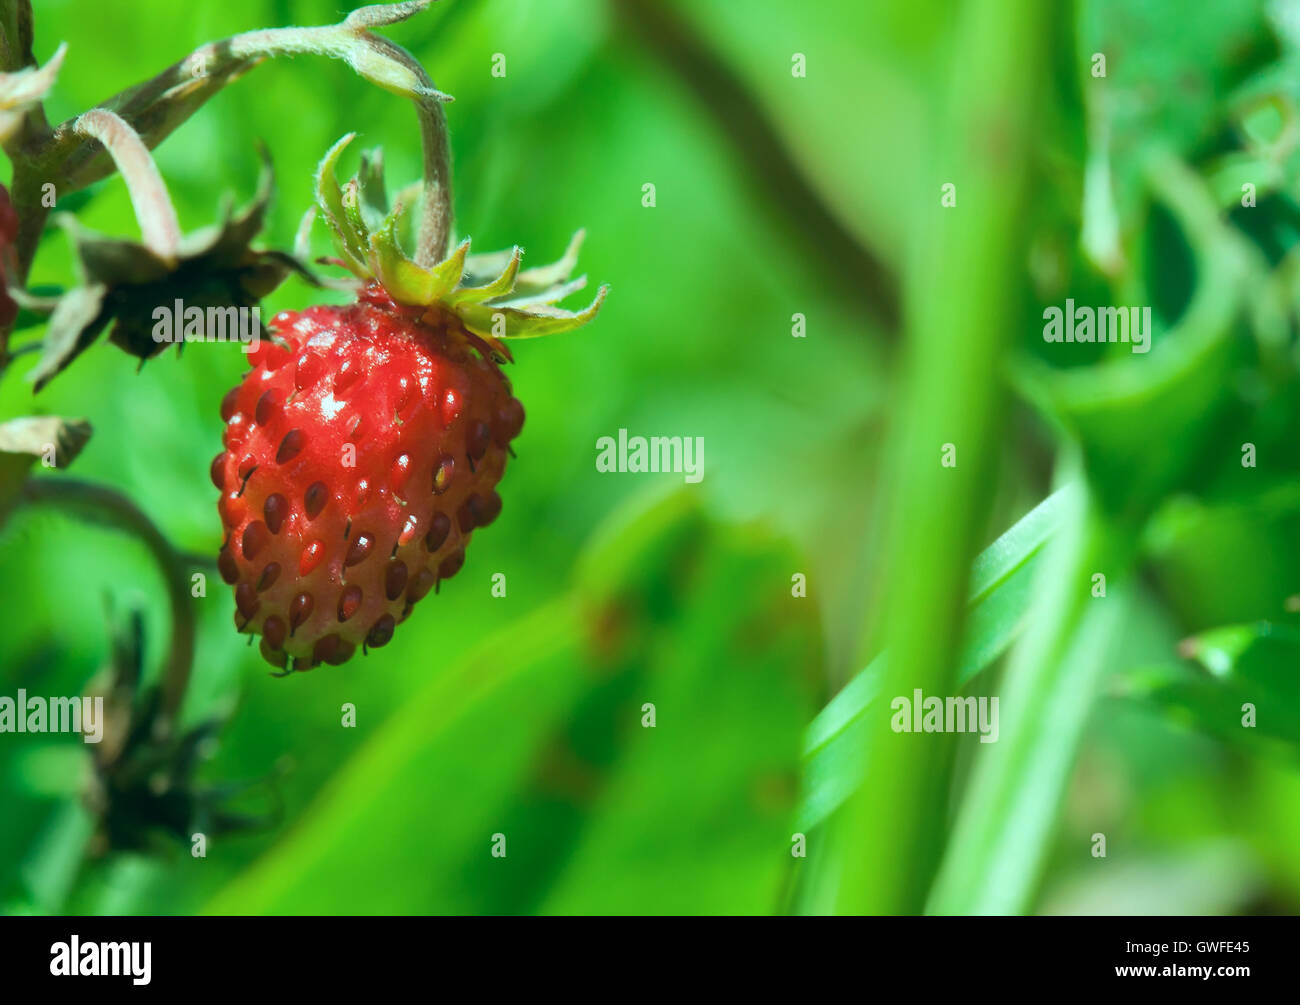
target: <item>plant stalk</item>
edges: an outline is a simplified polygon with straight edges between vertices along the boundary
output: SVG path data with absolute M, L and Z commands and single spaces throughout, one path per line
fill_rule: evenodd
M 940 733 L 896 733 L 891 727 L 893 697 L 957 695 L 957 672 L 971 565 L 988 508 L 1004 400 L 1002 369 L 1012 343 L 1023 289 L 1025 228 L 1030 197 L 1029 170 L 1050 12 L 1036 0 L 972 0 L 963 7 L 948 105 L 933 158 L 936 169 L 930 202 L 918 211 L 919 236 L 910 256 L 904 304 L 909 317 L 905 393 L 896 413 L 903 417 L 893 436 L 885 646 L 890 654 L 881 682 L 883 701 L 871 709 L 864 740 L 864 782 L 838 818 L 845 860 L 836 909 L 845 913 L 920 913 L 942 850 L 954 749 L 953 737 Z M 956 206 L 944 206 L 940 199 L 946 182 L 956 186 Z

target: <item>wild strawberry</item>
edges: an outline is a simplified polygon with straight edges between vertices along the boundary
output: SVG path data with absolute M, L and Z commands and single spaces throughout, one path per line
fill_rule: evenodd
M 238 629 L 262 635 L 262 655 L 278 668 L 301 669 L 347 661 L 358 646 L 383 647 L 417 602 L 461 569 L 472 532 L 493 522 L 503 506 L 496 489 L 525 413 L 499 366 L 510 358 L 500 338 L 524 337 L 577 327 L 595 315 L 605 291 L 581 314 L 546 306 L 582 285 L 568 282 L 578 242 L 557 266 L 520 273 L 518 248 L 506 256 L 485 256 L 502 272 L 489 283 L 474 285 L 485 260 L 467 259 L 468 241 L 441 263 L 423 270 L 401 252 L 394 237 L 400 210 L 381 219 L 372 234 L 356 212 L 342 215 L 332 166 L 348 137 L 333 149 L 321 166 L 319 201 L 338 239 L 344 262 L 366 281 L 357 303 L 280 313 L 271 324 L 273 335 L 248 357 L 253 368 L 222 402 L 226 449 L 212 461 L 211 478 L 222 494 L 218 507 L 228 537 L 218 558 L 221 574 L 234 588 Z M 382 193 L 364 191 L 375 175 L 365 167 L 349 189 L 372 206 L 383 205 Z

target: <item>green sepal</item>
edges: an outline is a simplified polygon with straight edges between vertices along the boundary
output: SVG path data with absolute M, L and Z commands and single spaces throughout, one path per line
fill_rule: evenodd
M 588 278 L 584 275 L 567 282 L 548 287 L 537 292 L 520 296 L 512 294 L 507 298 L 499 299 L 496 303 L 500 306 L 519 308 L 543 304 L 553 304 L 586 287 Z
M 585 229 L 580 229 L 573 234 L 564 253 L 560 259 L 550 264 L 525 270 L 520 273 L 514 292 L 517 295 L 531 296 L 565 283 L 570 277 L 576 267 L 579 252 L 586 235 Z
M 589 322 L 599 310 L 609 289 L 603 286 L 587 309 L 574 312 L 553 305 L 586 286 L 586 276 L 571 278 L 585 234 L 583 230 L 576 231 L 559 261 L 521 271 L 522 248 L 516 247 L 497 253 L 469 255 L 470 240 L 463 241 L 443 261 L 426 267 L 415 260 L 402 246 L 414 199 L 411 189 L 404 189 L 392 209 L 385 193 L 380 150 L 363 153 L 358 174 L 341 187 L 336 176 L 337 161 L 354 134 L 347 134 L 332 146 L 320 163 L 317 175 L 317 202 L 336 243 L 342 264 L 364 282 L 377 281 L 398 304 L 439 308 L 458 317 L 466 328 L 500 350 L 496 338 L 531 338 L 569 330 Z M 296 246 L 305 248 L 305 229 Z
M 382 228 L 369 236 L 369 256 L 370 270 L 396 302 L 416 306 L 430 305 L 441 301 L 460 281 L 470 242 L 465 240 L 442 262 L 428 269 L 420 267 L 403 252 L 396 239 L 399 212 L 389 213 Z
M 335 237 L 336 244 L 348 268 L 356 274 L 363 277 L 368 267 L 365 235 L 354 230 L 345 207 L 344 194 L 335 174 L 335 165 L 343 150 L 355 136 L 354 132 L 344 136 L 331 147 L 318 166 L 316 181 L 317 204 L 326 223 Z
M 390 211 L 383 179 L 383 166 L 382 151 L 379 147 L 362 153 L 357 179 L 358 185 L 358 203 L 363 229 L 368 233 L 380 228 L 388 216 Z
M 447 302 L 453 306 L 463 303 L 480 303 L 497 298 L 509 293 L 514 288 L 522 256 L 522 250 L 516 245 L 499 276 L 495 279 L 479 286 L 462 286 L 452 291 L 447 298 Z
M 456 312 L 469 330 L 480 335 L 504 339 L 525 339 L 560 333 L 580 327 L 595 318 L 609 291 L 608 285 L 601 287 L 592 303 L 584 310 L 577 312 L 546 306 L 523 309 L 496 304 L 464 304 L 456 306 Z M 505 331 L 498 330 L 502 322 Z

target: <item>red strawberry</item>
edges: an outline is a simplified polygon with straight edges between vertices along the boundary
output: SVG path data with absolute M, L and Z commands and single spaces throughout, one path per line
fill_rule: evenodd
M 491 524 L 502 508 L 496 486 L 503 474 L 510 442 L 520 431 L 525 413 L 498 365 L 510 357 L 491 329 L 506 338 L 576 327 L 594 315 L 605 292 L 581 315 L 546 306 L 575 286 L 565 283 L 577 242 L 558 268 L 518 273 L 519 252 L 493 257 L 502 275 L 484 286 L 466 285 L 466 244 L 432 269 L 420 269 L 396 248 L 392 216 L 375 236 L 357 230 L 360 220 L 331 217 L 347 264 L 368 281 L 355 304 L 281 313 L 271 322 L 274 335 L 249 356 L 252 369 L 222 403 L 226 450 L 214 459 L 210 474 L 222 494 L 218 508 L 228 536 L 218 561 L 223 578 L 234 586 L 238 629 L 262 635 L 261 654 L 275 666 L 302 669 L 347 661 L 358 645 L 383 646 L 418 601 L 460 570 L 473 529 Z M 327 157 L 321 185 L 330 184 L 339 145 Z
M 265 341 L 250 357 L 253 368 L 223 404 L 226 449 L 212 464 L 213 481 L 223 493 L 219 507 L 229 538 L 220 558 L 221 574 L 235 586 L 237 625 L 263 635 L 262 652 L 270 662 L 283 666 L 288 655 L 309 663 L 346 661 L 358 643 L 382 647 L 416 602 L 460 569 L 472 530 L 492 523 L 502 506 L 495 488 L 505 468 L 507 447 L 522 425 L 524 412 L 497 365 L 478 353 L 478 340 L 454 318 L 399 308 L 377 287 L 361 303 L 346 307 L 316 307 L 275 317 L 271 327 L 286 345 Z

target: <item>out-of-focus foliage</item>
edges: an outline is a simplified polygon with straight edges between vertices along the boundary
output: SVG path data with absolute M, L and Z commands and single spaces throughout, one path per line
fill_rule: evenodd
M 529 418 L 503 489 L 505 513 L 473 546 L 466 569 L 385 649 L 336 670 L 275 681 L 232 629 L 232 599 L 211 568 L 199 612 L 199 650 L 186 719 L 230 713 L 206 779 L 254 784 L 234 804 L 270 821 L 262 832 L 212 838 L 207 858 L 115 856 L 65 880 L 57 876 L 83 827 L 62 808 L 82 784 L 80 743 L 62 736 L 0 738 L 0 890 L 11 910 L 358 910 L 362 911 L 663 910 L 771 911 L 780 904 L 799 780 L 801 732 L 829 692 L 817 603 L 791 597 L 791 576 L 837 558 L 833 546 L 807 557 L 826 520 L 854 525 L 855 500 L 804 488 L 788 457 L 826 487 L 866 445 L 862 388 L 874 386 L 868 332 L 811 263 L 785 247 L 784 222 L 739 190 L 751 167 L 717 136 L 695 98 L 618 30 L 604 3 L 525 4 L 455 0 L 384 32 L 411 49 L 450 93 L 458 234 L 484 250 L 521 243 L 527 266 L 557 258 L 575 227 L 587 226 L 583 271 L 615 288 L 596 329 L 519 346 L 511 375 Z M 219 400 L 244 367 L 236 347 L 192 345 L 143 366 L 103 345 L 81 357 L 33 402 L 24 355 L 0 384 L 0 414 L 85 414 L 99 433 L 77 460 L 76 475 L 121 488 L 184 550 L 210 554 L 221 541 L 206 465 L 220 448 Z M 265 240 L 289 249 L 322 151 L 347 130 L 383 148 L 391 187 L 418 178 L 421 157 L 413 109 L 326 59 L 269 62 L 220 94 L 155 153 L 187 230 L 210 222 L 225 194 L 247 201 L 257 184 L 256 138 L 266 141 L 278 177 Z M 1 532 L 5 635 L 0 693 L 77 694 L 102 662 L 112 634 L 105 603 L 143 608 L 148 668 L 161 664 L 169 628 L 159 577 L 146 550 L 124 535 L 24 507 Z M 333 5 L 238 2 L 181 9 L 147 2 L 113 14 L 42 3 L 37 32 L 38 58 L 66 39 L 75 58 L 49 105 L 52 120 L 73 114 L 209 40 L 264 25 L 337 21 Z M 706 480 L 597 473 L 594 441 L 624 428 L 647 435 L 703 436 Z M 103 233 L 137 234 L 121 180 L 97 183 L 79 219 Z M 64 238 L 52 231 L 38 255 L 32 285 L 66 285 L 72 265 Z M 607 515 L 670 491 L 688 503 L 649 525 Z M 329 296 L 292 280 L 265 303 L 264 315 Z M 817 338 L 791 339 L 791 314 L 809 312 Z M 657 208 L 641 208 L 644 182 L 658 184 Z M 493 833 L 507 834 L 507 858 L 490 857 Z M 341 728 L 343 702 L 356 704 L 357 728 Z M 605 525 L 608 546 L 587 550 L 594 527 Z M 507 597 L 491 596 L 492 573 L 506 574 Z M 506 77 L 491 75 L 495 52 L 506 53 Z M 645 702 L 657 708 L 656 728 L 641 726 Z M 643 560 L 627 565 L 638 532 Z
M 758 912 L 827 909 L 839 870 L 823 819 L 869 771 L 837 742 L 871 703 L 872 670 L 826 704 L 863 667 L 862 644 L 891 590 L 882 577 L 890 483 L 881 445 L 898 411 L 898 332 L 882 327 L 858 277 L 818 248 L 844 247 L 917 285 L 916 234 L 940 201 L 929 185 L 959 21 L 945 2 L 625 0 L 444 0 L 385 34 L 411 49 L 449 94 L 457 231 L 480 251 L 522 244 L 527 266 L 555 259 L 576 227 L 587 226 L 582 268 L 612 293 L 592 328 L 517 347 L 511 377 L 529 417 L 503 485 L 504 514 L 470 549 L 466 567 L 381 650 L 347 664 L 275 681 L 232 627 L 233 600 L 211 568 L 196 609 L 199 648 L 184 721 L 226 720 L 201 775 L 260 827 L 211 837 L 203 859 L 187 849 L 82 859 L 95 826 L 79 804 L 89 766 L 76 737 L 0 734 L 0 907 L 41 912 Z M 1012 338 L 997 480 L 985 487 L 982 547 L 1048 497 L 1055 452 L 1077 444 L 1085 486 L 1134 559 L 1124 604 L 1059 802 L 1043 796 L 1045 875 L 1029 908 L 1055 912 L 1300 910 L 1300 644 L 1300 479 L 1298 309 L 1300 4 L 1215 0 L 1190 15 L 1177 0 L 1081 0 L 1056 24 L 1023 260 L 1025 319 Z M 32 401 L 27 353 L 0 379 L 0 415 L 83 416 L 96 431 L 75 461 L 76 476 L 122 490 L 183 552 L 214 554 L 221 538 L 207 466 L 220 447 L 219 401 L 244 368 L 237 347 L 197 344 L 145 364 L 98 344 Z M 265 240 L 291 248 L 319 155 L 346 131 L 382 148 L 391 189 L 419 176 L 421 151 L 412 107 L 324 59 L 272 60 L 221 93 L 154 153 L 188 231 L 213 221 L 223 195 L 253 196 L 263 139 L 277 171 Z M 0 694 L 76 695 L 107 661 L 122 611 L 141 610 L 146 671 L 163 664 L 170 625 L 162 578 L 141 542 L 54 511 L 20 506 L 0 529 Z M 69 46 L 48 110 L 53 121 L 75 114 L 211 40 L 260 26 L 334 22 L 340 11 L 322 0 L 106 5 L 50 0 L 37 5 L 37 58 Z M 1031 517 L 977 563 L 958 679 L 965 694 L 998 694 L 1002 651 L 1035 618 L 1045 534 Z M 1153 304 L 1153 348 L 1044 344 L 1042 310 L 1070 297 L 1082 304 Z M 706 478 L 597 473 L 594 441 L 619 432 L 703 437 Z M 104 234 L 137 236 L 123 182 L 114 177 L 59 205 Z M 74 265 L 66 239 L 52 227 L 34 264 L 33 287 L 66 286 Z M 813 228 L 750 141 L 756 134 L 782 152 L 818 211 Z M 265 314 L 339 296 L 290 280 L 264 303 Z M 956 795 L 986 750 L 966 736 L 956 750 Z M 650 24 L 688 35 L 691 47 L 656 44 Z M 792 838 L 806 826 L 809 860 L 791 858 Z M 1094 833 L 1108 834 L 1108 858 L 1088 854 Z M 1258 728 L 1241 727 L 1243 702 L 1258 708 Z M 1090 75 L 1092 53 L 1107 54 L 1106 78 Z M 1242 183 L 1257 185 L 1257 206 L 1241 207 Z M 15 347 L 41 338 L 34 325 L 14 334 Z M 743 95 L 743 106 L 717 106 L 715 93 Z M 806 56 L 807 77 L 791 75 L 792 53 Z M 807 598 L 791 596 L 794 575 L 807 575 Z M 1257 467 L 1241 466 L 1244 443 L 1257 447 Z

